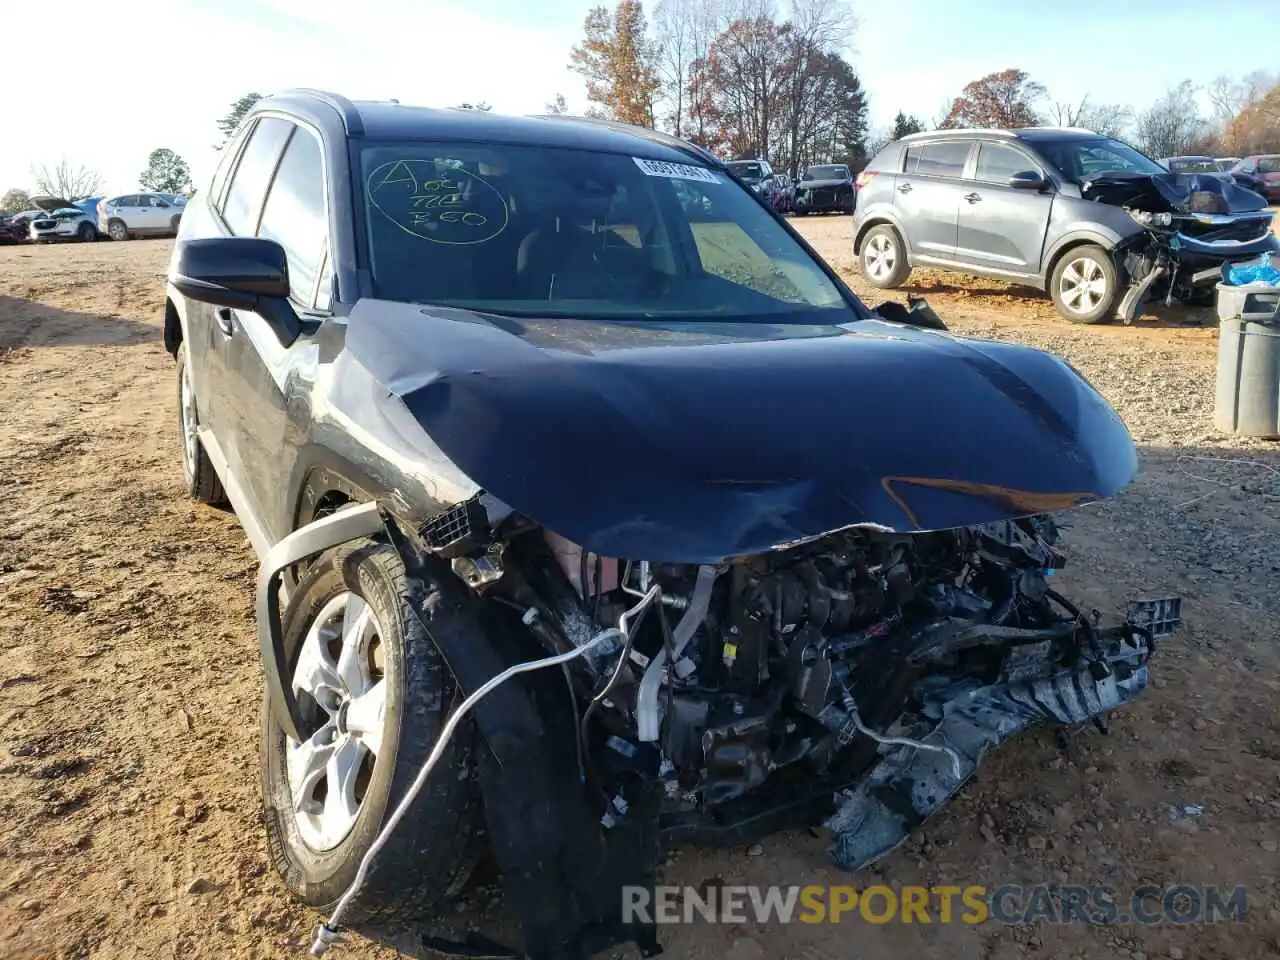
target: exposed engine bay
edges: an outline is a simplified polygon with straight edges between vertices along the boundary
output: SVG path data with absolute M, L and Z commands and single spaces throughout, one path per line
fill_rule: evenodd
M 859 869 L 895 847 L 966 780 L 988 747 L 1036 720 L 1082 723 L 1142 690 L 1152 641 L 1177 623 L 1176 601 L 1163 602 L 1111 627 L 1085 615 L 1049 586 L 1049 578 L 1065 564 L 1054 522 L 1044 515 L 978 527 L 911 535 L 865 530 L 838 532 L 798 546 L 715 565 L 664 565 L 599 557 L 541 529 L 512 540 L 505 557 L 522 571 L 494 586 L 553 649 L 580 642 L 617 622 L 623 626 L 612 646 L 575 664 L 580 757 L 585 781 L 595 786 L 605 827 L 624 816 L 632 801 L 627 788 L 637 775 L 663 786 L 662 830 L 668 837 L 736 843 L 773 829 L 826 819 L 834 834 L 833 858 L 845 869 Z M 899 782 L 902 803 L 885 805 L 884 780 Z
M 1116 312 L 1127 323 L 1132 322 L 1149 302 L 1169 305 L 1175 300 L 1191 304 L 1210 301 L 1225 264 L 1254 257 L 1261 251 L 1256 245 L 1270 243 L 1272 215 L 1265 208 L 1264 198 L 1224 177 L 1194 174 L 1142 175 L 1108 173 L 1083 182 L 1081 189 L 1083 198 L 1121 207 L 1145 230 L 1117 250 L 1118 262 L 1130 284 Z

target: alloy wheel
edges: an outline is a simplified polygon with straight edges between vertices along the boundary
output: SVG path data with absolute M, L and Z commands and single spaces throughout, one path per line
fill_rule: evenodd
M 180 410 L 184 465 L 188 476 L 194 475 L 197 463 L 198 441 L 198 421 L 194 393 L 191 385 L 189 370 L 184 367 L 180 384 Z
M 386 707 L 386 685 L 380 627 L 370 607 L 353 592 L 343 592 L 325 604 L 307 631 L 293 675 L 293 687 L 306 709 L 313 702 L 322 725 L 301 743 L 285 740 L 287 774 L 296 822 L 303 841 L 314 850 L 331 850 L 342 842 L 355 825 L 381 748 Z
M 1091 258 L 1081 257 L 1072 261 L 1064 268 L 1059 281 L 1059 299 L 1070 312 L 1083 315 L 1094 311 L 1102 302 L 1107 293 L 1107 280 L 1101 265 Z
M 896 264 L 897 254 L 896 246 L 886 234 L 877 234 L 869 239 L 864 257 L 864 263 L 872 279 L 883 280 L 891 275 Z

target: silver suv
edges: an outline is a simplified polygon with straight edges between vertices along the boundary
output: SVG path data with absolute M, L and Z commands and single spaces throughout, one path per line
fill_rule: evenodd
M 113 197 L 101 202 L 98 207 L 99 229 L 113 240 L 126 240 L 133 237 L 150 236 L 177 236 L 182 213 L 185 208 L 185 199 L 168 194 L 152 193 L 137 193 Z
M 863 274 L 874 287 L 892 288 L 904 283 L 913 266 L 932 266 L 1014 281 L 1048 291 L 1061 315 L 1074 322 L 1095 323 L 1118 317 L 1128 322 L 1139 314 L 1144 303 L 1175 299 L 1190 303 L 1211 300 L 1224 263 L 1251 260 L 1264 251 L 1280 251 L 1263 197 L 1215 174 L 1175 174 L 1123 142 L 1082 129 L 1041 127 L 1024 129 L 935 131 L 908 136 L 885 147 L 859 176 L 853 240 Z

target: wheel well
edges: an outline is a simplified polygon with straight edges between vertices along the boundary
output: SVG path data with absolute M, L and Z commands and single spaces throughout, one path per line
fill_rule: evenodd
M 1069 252 L 1084 246 L 1095 246 L 1102 250 L 1115 261 L 1115 250 L 1110 248 L 1094 239 L 1082 237 L 1068 242 L 1055 252 L 1046 267 L 1043 275 L 1044 287 L 1047 291 L 1051 285 L 1052 276 L 1058 264 Z
M 170 355 L 175 357 L 182 342 L 183 336 L 180 318 L 176 306 L 172 300 L 167 297 L 165 307 L 163 337 L 165 349 Z
M 896 226 L 887 218 L 881 217 L 866 221 L 859 229 L 854 240 L 854 251 L 855 255 L 860 255 L 862 242 L 868 232 L 872 229 L 878 226 L 886 225 L 891 227 L 896 231 Z
M 323 494 L 317 501 L 311 517 L 312 522 L 334 512 L 344 505 L 353 502 L 350 496 L 342 491 L 332 490 Z

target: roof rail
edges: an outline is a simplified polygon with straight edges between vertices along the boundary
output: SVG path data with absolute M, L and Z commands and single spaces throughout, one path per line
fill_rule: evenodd
M 700 146 L 684 139 L 654 129 L 607 118 L 588 117 L 564 114 L 531 114 L 531 118 L 557 121 L 574 122 L 611 128 L 663 144 L 705 162 L 718 165 L 724 163 L 711 152 Z
M 307 96 L 320 101 L 334 109 L 342 118 L 347 135 L 357 137 L 363 136 L 365 131 L 362 117 L 352 102 L 339 94 L 313 88 L 300 88 L 289 89 L 279 92 L 278 96 L 299 95 Z

